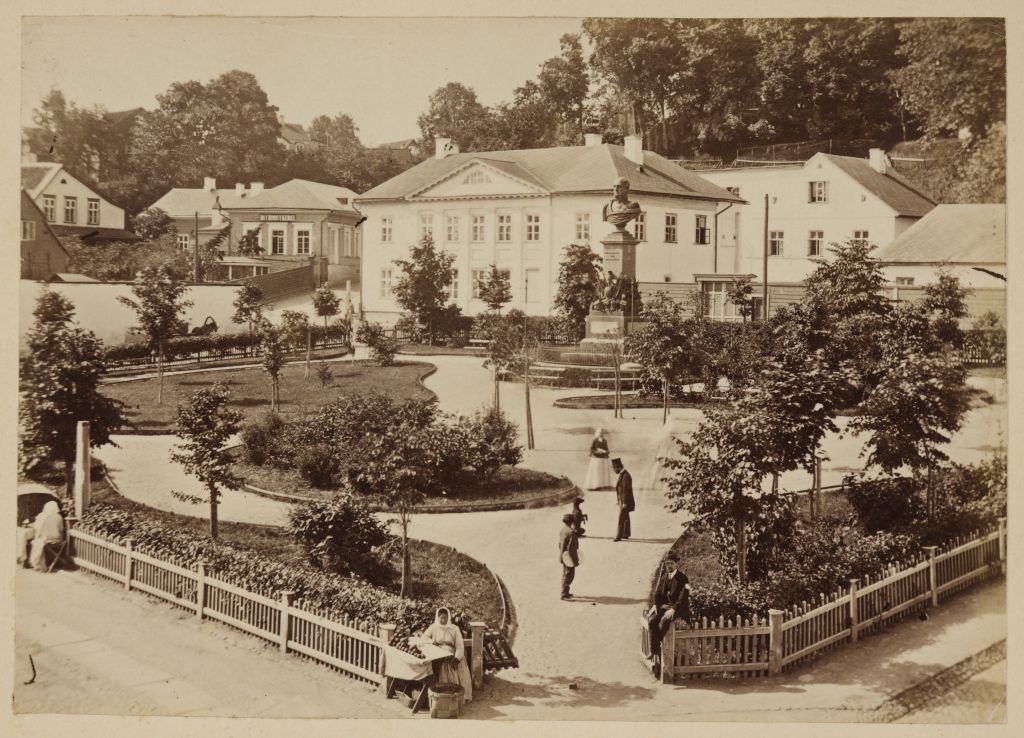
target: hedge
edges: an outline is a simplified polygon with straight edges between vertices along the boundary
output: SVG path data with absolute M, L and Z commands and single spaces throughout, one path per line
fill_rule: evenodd
M 225 355 L 233 351 L 243 350 L 255 356 L 259 342 L 259 336 L 255 334 L 251 336 L 246 332 L 225 334 L 211 334 L 203 336 L 180 336 L 169 339 L 165 347 L 165 359 L 170 360 L 183 358 L 203 352 Z M 108 362 L 152 357 L 154 350 L 148 342 L 108 347 L 104 356 Z M 322 326 L 312 326 L 311 335 L 314 348 L 328 339 L 347 337 L 341 326 L 331 326 L 326 329 Z
M 164 560 L 175 559 L 179 565 L 194 571 L 202 560 L 208 572 L 229 583 L 275 600 L 285 591 L 294 591 L 296 599 L 332 615 L 365 621 L 376 625 L 391 623 L 396 624 L 395 639 L 398 645 L 405 643 L 407 637 L 418 634 L 433 621 L 437 603 L 402 597 L 388 590 L 359 579 L 345 577 L 282 561 L 246 549 L 215 541 L 199 533 L 168 527 L 139 515 L 119 509 L 99 501 L 84 514 L 80 527 L 83 531 L 97 533 L 122 545 L 130 538 L 136 551 Z M 464 613 L 454 610 L 452 618 L 468 636 L 470 618 Z

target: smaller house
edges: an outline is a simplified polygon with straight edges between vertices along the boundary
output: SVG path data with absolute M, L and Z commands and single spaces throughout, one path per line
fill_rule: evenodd
M 989 311 L 994 312 L 1006 321 L 1006 279 L 1007 275 L 1006 204 L 943 204 L 936 207 L 892 242 L 875 253 L 894 289 L 894 298 L 913 300 L 927 285 L 937 283 L 940 273 L 952 276 L 971 291 L 967 300 L 971 316 L 975 317 Z
M 86 241 L 137 241 L 137 237 L 125 228 L 125 211 L 103 197 L 83 181 L 70 173 L 60 162 L 41 163 L 28 160 L 21 164 L 21 187 L 42 211 L 47 222 L 58 237 L 74 236 Z
M 69 254 L 53 231 L 44 214 L 26 191 L 21 190 L 21 264 L 20 275 L 21 279 L 39 280 L 43 281 L 50 280 L 55 274 L 66 273 L 68 269 Z
M 321 146 L 320 142 L 314 140 L 310 134 L 301 125 L 292 123 L 286 123 L 282 118 L 280 121 L 280 130 L 278 138 L 278 142 L 291 152 L 315 151 Z
M 403 151 L 414 157 L 419 157 L 422 153 L 418 140 L 413 138 L 380 144 L 375 148 L 390 151 Z

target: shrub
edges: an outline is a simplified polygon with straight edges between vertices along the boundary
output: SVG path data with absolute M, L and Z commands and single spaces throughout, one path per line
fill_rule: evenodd
M 860 523 L 869 534 L 882 530 L 903 529 L 924 516 L 925 506 L 915 489 L 913 480 L 909 478 L 896 478 L 892 479 L 858 480 L 846 489 L 846 496 L 853 508 Z
M 797 519 L 796 507 L 792 496 L 776 495 L 762 495 L 756 517 L 747 521 L 746 530 L 746 572 L 748 580 L 763 580 L 791 547 Z M 711 538 L 724 571 L 732 573 L 737 572 L 735 530 L 731 524 L 724 528 L 711 530 Z
M 458 474 L 468 465 L 469 449 L 469 439 L 465 430 L 462 426 L 454 424 L 437 423 L 424 437 L 432 468 L 439 489 L 443 489 L 445 482 Z
M 594 376 L 590 370 L 573 367 L 571 367 L 564 370 L 559 376 L 561 386 L 568 387 L 590 387 Z
M 295 457 L 295 465 L 302 478 L 314 487 L 322 489 L 328 489 L 337 486 L 340 467 L 339 461 L 331 444 L 321 443 L 299 449 Z
M 387 336 L 382 326 L 374 323 L 364 322 L 359 329 L 356 337 L 358 341 L 365 344 L 370 348 L 372 360 L 380 366 L 389 366 L 393 364 L 395 355 L 399 346 L 395 339 Z
M 316 371 L 317 376 L 320 381 L 322 386 L 326 388 L 330 384 L 334 377 L 333 371 L 325 361 L 319 361 Z
M 281 433 L 285 424 L 280 415 L 272 412 L 265 412 L 244 427 L 241 434 L 242 443 L 246 459 L 257 466 L 273 461 L 278 455 Z
M 751 618 L 756 615 L 764 618 L 771 605 L 766 587 L 763 582 L 752 582 L 742 587 L 733 582 L 711 582 L 691 585 L 689 601 L 691 621 L 706 618 L 716 621 L 720 616 L 735 622 L 740 619 Z
M 964 466 L 952 464 L 933 474 L 933 484 L 935 488 L 937 506 L 931 521 L 922 514 L 913 524 L 914 531 L 923 545 L 936 545 L 954 538 L 969 535 L 977 531 L 993 529 L 998 523 L 998 519 L 1007 515 L 1007 460 L 1005 455 L 998 455 L 986 461 L 974 465 Z
M 472 418 L 460 418 L 460 424 L 465 431 L 467 439 L 467 464 L 483 476 L 491 476 L 503 465 L 514 466 L 522 460 L 522 446 L 518 444 L 518 427 L 499 410 L 492 407 L 482 412 L 478 410 Z
M 288 512 L 289 530 L 296 541 L 306 552 L 312 567 L 329 571 L 350 573 L 364 571 L 369 564 L 373 550 L 386 542 L 388 537 L 384 527 L 362 502 L 345 493 L 328 500 L 313 501 L 292 507 Z

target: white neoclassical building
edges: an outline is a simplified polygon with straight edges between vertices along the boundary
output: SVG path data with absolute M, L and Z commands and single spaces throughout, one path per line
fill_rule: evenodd
M 462 153 L 448 139 L 437 139 L 436 155 L 357 197 L 357 205 L 367 218 L 364 228 L 362 300 L 370 319 L 392 321 L 400 312 L 391 290 L 400 273 L 393 260 L 408 257 L 409 247 L 429 233 L 439 247 L 456 254 L 450 296 L 466 315 L 476 315 L 488 309 L 478 296 L 478 283 L 492 263 L 508 273 L 514 297 L 510 306 L 532 315 L 550 315 L 563 248 L 572 243 L 585 244 L 602 254 L 601 240 L 613 227 L 602 221 L 602 208 L 611 198 L 613 181 L 622 176 L 631 181 L 631 198 L 640 203 L 644 217 L 633 225 L 639 240 L 636 278 L 642 282 L 694 282 L 695 275 L 715 272 L 715 214 L 728 204 L 743 202 L 740 198 L 655 153 L 643 150 L 640 137 L 627 137 L 624 146 L 603 144 L 598 135 L 588 135 L 586 146 Z

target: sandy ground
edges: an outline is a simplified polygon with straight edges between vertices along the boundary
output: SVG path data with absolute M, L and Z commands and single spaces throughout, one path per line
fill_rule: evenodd
M 659 458 L 674 450 L 673 437 L 687 435 L 700 420 L 698 411 L 674 410 L 666 427 L 658 409 L 628 410 L 624 419 L 613 419 L 610 410 L 571 410 L 551 407 L 553 399 L 580 393 L 576 390 L 533 389 L 532 396 L 537 450 L 526 454 L 522 465 L 568 476 L 578 482 L 584 478 L 590 437 L 598 425 L 607 428 L 612 455 L 621 457 L 634 476 L 637 507 L 632 520 L 634 537 L 628 542 L 613 543 L 616 509 L 613 492 L 587 492 L 584 509 L 590 516 L 571 603 L 560 601 L 556 542 L 562 509 L 414 516 L 410 532 L 415 537 L 447 543 L 489 565 L 508 585 L 519 622 L 515 650 L 523 668 L 498 674 L 487 690 L 488 698 L 467 708 L 469 717 L 569 719 L 624 719 L 623 708 L 632 719 L 723 719 L 750 711 L 751 719 L 766 720 L 790 710 L 868 709 L 929 671 L 942 669 L 1005 636 L 1005 603 L 1003 595 L 969 596 L 943 606 L 939 612 L 961 612 L 955 642 L 947 643 L 934 616 L 926 628 L 933 650 L 908 662 L 921 668 L 899 667 L 900 679 L 887 681 L 861 659 L 871 648 L 867 645 L 819 661 L 813 673 L 791 678 L 812 680 L 793 689 L 776 682 L 740 682 L 720 689 L 714 681 L 674 688 L 659 688 L 639 663 L 637 619 L 648 592 L 649 578 L 662 553 L 680 533 L 686 517 L 666 511 Z M 100 453 L 124 495 L 155 507 L 193 515 L 204 515 L 204 509 L 174 500 L 169 490 L 192 492 L 197 484 L 168 460 L 169 437 L 120 436 L 120 449 L 104 448 Z M 439 370 L 425 382 L 438 395 L 444 410 L 466 414 L 485 405 L 491 396 L 490 376 L 477 357 L 430 356 Z M 952 458 L 967 463 L 985 458 L 1006 439 L 1005 380 L 985 379 L 986 388 L 998 401 L 974 409 L 948 449 Z M 227 493 L 221 507 L 221 519 L 277 524 L 284 520 L 284 504 L 241 493 Z M 836 483 L 851 469 L 860 468 L 861 438 L 829 437 L 825 443 L 824 484 Z M 522 385 L 502 384 L 502 408 L 523 428 L 525 411 Z M 863 683 L 840 667 L 819 696 L 816 686 L 837 658 L 865 668 Z M 808 485 L 807 474 L 794 473 L 783 478 L 783 486 L 797 490 Z M 972 621 L 970 603 L 983 609 Z M 777 706 L 764 715 L 766 701 L 758 696 Z M 884 664 L 886 654 L 874 654 Z
M 931 704 L 922 709 L 913 712 L 897 720 L 898 723 L 940 723 L 981 724 L 1004 723 L 1007 718 L 1006 690 L 1007 682 L 1007 662 L 1004 660 L 974 676 L 966 682 L 937 699 Z

